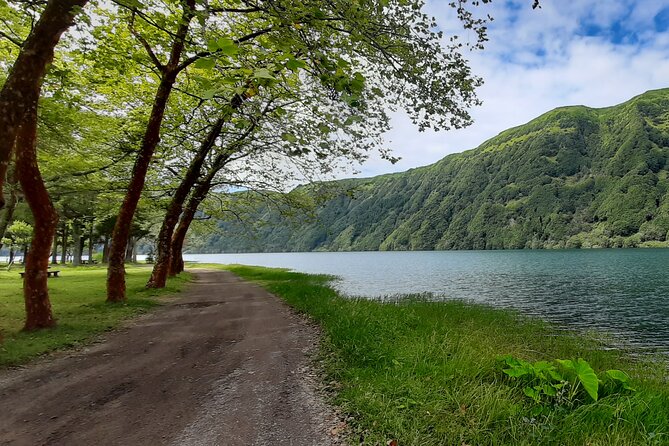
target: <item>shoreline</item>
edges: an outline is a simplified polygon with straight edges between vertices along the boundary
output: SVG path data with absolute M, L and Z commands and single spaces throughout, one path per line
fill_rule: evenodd
M 526 316 L 520 317 L 510 311 L 455 302 L 404 302 L 393 304 L 343 298 L 328 285 L 329 277 L 322 275 L 310 275 L 281 270 L 236 265 L 225 267 L 239 276 L 257 283 L 283 298 L 293 307 L 309 316 L 322 327 L 326 340 L 321 346 L 326 372 L 323 379 L 336 389 L 331 399 L 349 419 L 352 435 L 372 444 L 384 444 L 395 439 L 400 444 L 432 445 L 453 444 L 499 444 L 628 445 L 669 443 L 669 391 L 666 368 L 646 357 L 634 357 L 627 352 L 606 349 L 601 342 L 585 335 L 562 331 L 558 337 L 554 325 Z M 523 386 L 509 380 L 497 359 L 509 354 L 526 361 L 550 361 L 582 358 L 603 378 L 607 370 L 620 369 L 630 377 L 636 391 L 607 394 L 595 402 L 582 392 L 567 404 L 537 404 L 523 393 Z M 668 364 L 666 358 L 656 358 L 664 365 Z

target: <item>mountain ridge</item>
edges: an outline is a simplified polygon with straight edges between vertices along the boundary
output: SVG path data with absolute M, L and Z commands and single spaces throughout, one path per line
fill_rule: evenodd
M 236 222 L 220 223 L 226 234 L 215 234 L 204 240 L 191 239 L 191 249 L 206 252 L 346 250 L 490 249 L 589 247 L 627 247 L 666 244 L 669 227 L 669 88 L 646 91 L 618 105 L 600 108 L 578 105 L 555 108 L 522 125 L 508 129 L 485 141 L 476 148 L 449 155 L 433 164 L 375 177 L 338 180 L 332 184 L 355 184 L 357 191 L 352 197 L 345 195 L 332 198 L 316 211 L 316 220 L 303 219 L 294 225 L 288 225 L 276 214 L 264 208 L 257 216 L 266 215 L 270 224 L 259 227 L 254 237 L 242 237 L 246 230 Z

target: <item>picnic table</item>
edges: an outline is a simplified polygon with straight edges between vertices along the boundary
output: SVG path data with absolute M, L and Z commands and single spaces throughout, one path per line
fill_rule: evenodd
M 60 270 L 55 270 L 51 271 L 47 271 L 47 276 L 50 277 L 59 277 Z M 25 272 L 21 272 L 19 273 L 22 278 L 25 276 Z

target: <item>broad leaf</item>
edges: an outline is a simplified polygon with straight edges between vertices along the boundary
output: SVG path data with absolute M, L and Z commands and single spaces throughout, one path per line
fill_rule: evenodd
M 589 364 L 581 358 L 577 358 L 579 359 L 574 363 L 575 367 L 574 369 L 579 380 L 586 391 L 595 402 L 598 398 L 598 391 L 599 381 L 597 375 Z
M 205 69 L 212 69 L 215 65 L 215 60 L 214 60 L 210 58 L 202 58 L 197 60 L 194 64 L 195 69 L 196 68 Z

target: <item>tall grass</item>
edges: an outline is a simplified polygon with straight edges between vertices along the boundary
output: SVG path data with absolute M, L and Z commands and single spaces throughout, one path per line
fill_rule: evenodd
M 326 382 L 336 389 L 333 399 L 351 419 L 352 442 L 383 445 L 394 438 L 402 445 L 636 445 L 669 444 L 669 389 L 667 385 L 666 362 L 635 359 L 626 353 L 607 349 L 594 338 L 566 331 L 536 319 L 522 317 L 514 312 L 459 302 L 429 302 L 410 298 L 395 304 L 341 298 L 328 284 L 330 277 L 302 274 L 282 270 L 230 265 L 230 270 L 243 278 L 257 282 L 318 322 L 324 331 L 323 352 Z M 611 395 L 573 408 L 547 407 L 540 413 L 538 405 L 524 395 L 520 386 L 506 378 L 496 358 L 507 353 L 530 361 L 584 357 L 596 370 L 622 369 L 632 377 L 637 392 Z

